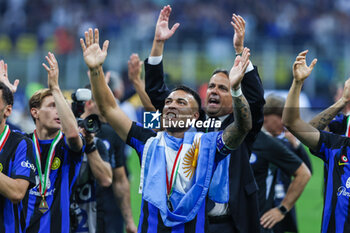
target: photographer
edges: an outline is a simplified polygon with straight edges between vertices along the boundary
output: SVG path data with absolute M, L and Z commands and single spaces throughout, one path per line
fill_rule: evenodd
M 112 183 L 112 170 L 108 160 L 110 160 L 107 149 L 102 140 L 96 137 L 95 134 L 99 129 L 100 123 L 97 116 L 85 110 L 85 101 L 90 101 L 91 97 L 91 92 L 87 89 L 79 89 L 72 97 L 74 102 L 72 106 L 74 114 L 79 117 L 78 122 L 79 128 L 86 141 L 86 147 L 81 167 L 72 198 L 71 211 L 72 232 L 96 232 L 97 226 L 97 184 L 102 187 L 109 187 Z
M 81 118 L 85 119 L 85 124 L 90 128 L 99 128 L 97 121 L 101 121 L 100 129 L 96 134 L 97 137 L 102 140 L 108 151 L 108 155 L 109 163 L 112 168 L 113 177 L 111 187 L 107 187 L 102 185 L 97 185 L 96 190 L 97 214 L 97 233 L 105 233 L 103 232 L 114 233 L 123 232 L 123 219 L 125 224 L 126 233 L 136 233 L 137 229 L 133 221 L 130 203 L 130 191 L 129 182 L 127 178 L 125 170 L 124 153 L 125 144 L 115 132 L 111 126 L 107 123 L 101 115 L 93 98 L 89 97 L 89 94 L 78 91 L 75 96 L 76 100 L 73 104 L 73 112 L 75 112 L 77 117 L 81 113 L 83 113 Z M 98 118 L 91 121 L 86 121 L 87 116 L 91 119 L 92 114 L 97 114 Z M 84 88 L 91 93 L 90 88 L 90 84 Z

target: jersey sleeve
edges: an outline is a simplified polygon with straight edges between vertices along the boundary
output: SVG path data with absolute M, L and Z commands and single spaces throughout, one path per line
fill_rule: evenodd
M 25 138 L 23 138 L 18 145 L 12 162 L 11 174 L 11 178 L 16 179 L 22 179 L 26 180 L 30 182 L 31 186 L 35 184 L 35 174 L 36 168 L 34 158 L 33 144 L 32 143 L 29 139 Z
M 333 155 L 332 150 L 341 149 L 344 145 L 348 145 L 350 144 L 350 140 L 349 138 L 344 136 L 331 133 L 324 131 L 320 131 L 320 136 L 316 152 L 312 153 L 326 162 L 330 160 Z
M 147 140 L 152 137 L 156 136 L 156 134 L 153 130 L 144 128 L 139 123 L 133 122 L 132 126 L 128 134 L 127 140 L 126 143 L 135 149 L 140 159 L 141 159 L 143 150 Z

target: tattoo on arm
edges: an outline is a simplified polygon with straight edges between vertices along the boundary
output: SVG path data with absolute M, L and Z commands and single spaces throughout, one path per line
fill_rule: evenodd
M 323 115 L 322 113 L 320 120 L 317 122 L 312 122 L 311 125 L 320 130 L 321 130 L 325 129 L 332 120 L 334 118 L 333 114 L 324 113 Z
M 234 122 L 229 125 L 225 130 L 223 134 L 223 138 L 226 145 L 227 146 L 231 148 L 235 148 L 239 146 L 251 128 L 252 126 L 252 122 L 250 108 L 246 98 L 242 95 L 238 97 L 233 97 L 234 120 Z

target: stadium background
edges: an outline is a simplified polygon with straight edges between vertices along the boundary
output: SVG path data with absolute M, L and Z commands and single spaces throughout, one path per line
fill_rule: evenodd
M 128 1 L 116 0 L 59 0 L 55 1 L 45 0 L 0 0 L 0 58 L 4 58 L 9 66 L 9 75 L 12 82 L 16 77 L 21 80 L 15 100 L 14 113 L 11 119 L 14 123 L 18 123 L 26 130 L 30 130 L 32 126 L 31 120 L 28 116 L 27 101 L 33 91 L 47 84 L 46 72 L 41 66 L 47 51 L 53 51 L 57 56 L 60 67 L 60 84 L 63 89 L 70 91 L 83 86 L 87 83 L 86 70 L 79 44 L 79 39 L 88 27 L 99 27 L 103 39 L 110 39 L 109 54 L 104 68 L 118 71 L 127 81 L 126 73 L 127 61 L 131 53 L 135 52 L 140 54 L 141 59 L 145 59 L 150 52 L 154 31 L 154 27 L 159 11 L 163 5 L 171 4 L 173 11 L 170 20 L 171 25 L 178 21 L 181 25 L 177 32 L 166 44 L 164 62 L 169 84 L 184 83 L 196 88 L 208 81 L 211 73 L 215 68 L 230 68 L 234 58 L 232 43 L 233 28 L 230 24 L 230 17 L 233 12 L 241 15 L 247 20 L 245 45 L 251 49 L 253 63 L 257 65 L 265 88 L 271 90 L 287 89 L 291 82 L 291 67 L 297 53 L 305 49 L 309 49 L 308 61 L 315 56 L 319 59 L 311 78 L 307 80 L 303 90 L 310 103 L 311 112 L 316 112 L 332 103 L 336 88 L 344 82 L 350 73 L 350 46 L 348 42 L 350 34 L 350 0 L 317 0 L 313 1 L 301 0 L 218 0 L 214 1 L 204 0 L 179 0 L 175 1 L 165 0 L 132 0 Z M 302 233 L 319 232 L 320 227 L 322 203 L 322 186 L 323 166 L 320 160 L 312 157 L 314 172 L 313 176 L 297 205 L 299 224 Z M 138 162 L 136 156 L 132 154 L 129 161 L 134 217 L 137 223 L 140 197 L 137 193 Z

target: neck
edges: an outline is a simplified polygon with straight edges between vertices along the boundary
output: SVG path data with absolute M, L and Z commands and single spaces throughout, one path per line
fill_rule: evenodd
M 36 132 L 38 139 L 42 140 L 46 140 L 53 139 L 56 137 L 59 132 L 59 130 L 55 129 L 51 130 L 45 129 L 47 128 L 36 127 Z
M 3 133 L 4 129 L 5 129 L 6 121 L 7 120 L 3 120 L 3 122 L 1 122 L 0 127 L 0 134 Z
M 166 130 L 169 135 L 174 137 L 177 138 L 184 138 L 184 133 L 189 129 L 185 129 L 185 130 L 178 131 L 174 130 L 175 131 L 170 130 Z

